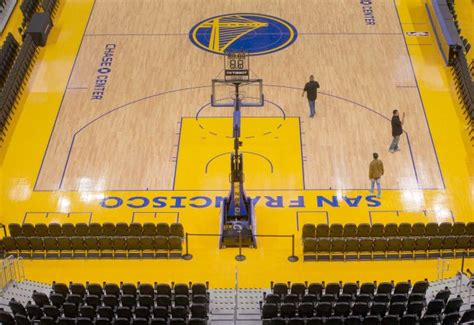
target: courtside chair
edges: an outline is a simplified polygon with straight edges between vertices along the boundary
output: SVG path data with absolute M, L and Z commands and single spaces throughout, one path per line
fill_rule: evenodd
M 75 258 L 82 258 L 86 257 L 86 252 L 85 248 L 84 239 L 83 237 L 73 236 L 75 237 L 71 237 L 70 243 L 71 242 L 72 253 L 73 253 L 72 257 Z
M 108 222 L 106 222 L 102 224 L 102 235 L 105 236 L 116 236 L 116 229 L 115 224 Z
M 94 295 L 100 298 L 102 297 L 104 293 L 102 287 L 99 283 L 92 283 L 86 282 L 86 288 L 87 292 L 91 295 Z
M 118 236 L 129 236 L 129 226 L 128 224 L 123 222 L 120 222 L 116 224 L 115 231 L 115 235 Z
M 334 238 L 343 237 L 343 228 L 342 224 L 334 223 L 336 224 L 331 224 L 330 229 L 330 237 Z
M 455 251 L 457 242 L 457 238 L 454 236 L 448 236 L 443 238 L 443 240 L 441 250 L 441 256 L 444 258 L 450 258 L 455 256 Z
M 131 236 L 127 238 L 127 258 L 130 257 L 141 257 L 141 244 L 140 237 L 136 236 Z
M 141 247 L 141 257 L 144 258 L 154 258 L 155 256 L 155 238 L 151 236 L 143 236 L 145 237 L 141 237 L 140 241 Z
M 53 237 L 45 237 L 44 240 L 44 248 L 46 251 L 46 257 L 49 258 L 59 258 L 59 246 L 57 238 Z
M 358 225 L 357 230 L 357 237 L 362 238 L 369 237 L 371 229 L 369 224 L 367 223 L 362 223 Z
M 314 260 L 316 259 L 317 241 L 315 238 L 304 238 L 303 243 L 303 248 L 304 260 Z
M 100 249 L 99 244 L 98 237 L 97 237 L 87 236 L 89 237 L 84 237 L 84 244 L 86 252 L 86 257 L 89 258 L 96 258 L 100 257 Z
M 62 232 L 62 236 L 69 237 L 75 236 L 75 226 L 71 223 L 65 223 L 61 225 Z
M 155 257 L 160 258 L 167 258 L 169 250 L 168 239 L 167 237 L 159 236 L 157 237 L 155 237 Z
M 156 235 L 161 236 L 169 237 L 170 235 L 170 228 L 169 224 L 165 223 L 158 223 L 156 226 Z
M 470 236 L 474 236 L 474 222 L 469 222 L 466 226 L 465 231 L 465 235 Z
M 51 223 L 49 224 L 48 225 L 48 230 L 49 236 L 58 237 L 62 236 L 62 228 L 60 224 L 58 223 Z
M 362 325 L 362 318 L 360 316 L 352 315 L 345 318 L 344 324 L 347 325 Z
M 151 312 L 150 314 L 150 309 L 147 307 L 142 306 L 138 306 L 134 309 L 133 313 L 135 314 L 135 318 L 140 318 L 146 320 L 148 323 L 148 321 L 150 318 Z
M 89 229 L 88 236 L 93 236 L 97 237 L 102 236 L 102 225 L 98 223 L 90 223 L 89 225 Z
M 347 238 L 345 241 L 345 250 L 344 259 L 347 260 L 357 260 L 359 257 L 359 239 L 353 237 L 351 238 Z
M 89 233 L 89 228 L 88 224 L 84 223 L 77 223 L 75 226 L 75 235 L 77 236 L 84 237 L 88 235 Z
M 400 223 L 398 226 L 398 235 L 401 237 L 408 237 L 412 235 L 411 233 L 412 231 L 412 225 L 409 223 Z
M 395 237 L 399 235 L 398 232 L 398 225 L 395 223 L 389 223 L 385 225 L 384 230 L 384 236 L 387 237 Z
M 182 224 L 180 223 L 172 223 L 170 226 L 170 236 L 176 236 L 182 238 L 184 238 L 184 228 Z M 314 238 L 314 235 L 313 236 Z
M 102 236 L 98 238 L 100 253 L 100 258 L 110 258 L 114 256 L 114 254 L 113 237 L 103 236 Z
M 452 227 L 452 230 L 451 235 L 456 236 L 462 236 L 464 235 L 466 230 L 466 226 L 464 222 L 455 222 Z
M 426 224 L 425 229 L 425 236 L 434 237 L 432 236 L 437 236 L 438 234 L 439 227 L 438 223 L 434 222 L 430 222 Z
M 429 238 L 425 237 L 419 237 L 415 240 L 414 253 L 414 257 L 417 258 L 421 258 L 423 259 L 427 258 L 428 254 L 428 250 L 430 246 L 430 243 Z
M 359 259 L 362 260 L 369 260 L 373 258 L 373 239 L 369 238 L 361 238 L 359 242 Z
M 400 325 L 417 325 L 418 323 L 418 318 L 416 315 L 406 314 L 401 318 L 400 323 Z
M 133 222 L 129 226 L 129 235 L 132 236 L 141 236 L 142 234 L 143 229 L 142 224 Z
M 103 285 L 104 291 L 106 295 L 111 295 L 116 297 L 120 296 L 121 293 L 120 288 L 116 283 L 108 283 L 104 282 Z
M 357 235 L 357 225 L 352 223 L 348 223 L 343 226 L 343 237 L 347 238 L 356 237 Z
M 379 260 L 386 259 L 387 242 L 387 238 L 375 238 L 373 242 L 373 247 L 372 258 L 375 259 Z
M 412 236 L 421 237 L 425 235 L 426 227 L 424 223 L 418 222 L 416 224 L 415 222 L 412 226 L 411 234 Z
M 107 306 L 99 306 L 97 310 L 97 315 L 101 318 L 109 320 L 110 323 L 115 317 L 115 314 L 113 309 L 111 307 Z
M 35 227 L 33 224 L 29 223 L 24 223 L 22 227 L 22 236 L 26 237 L 30 237 L 35 236 Z
M 408 295 L 410 291 L 411 287 L 411 283 L 409 282 L 398 282 L 395 286 L 393 293 L 395 294 L 399 294 Z
M 11 237 L 14 237 L 21 236 L 22 232 L 22 227 L 17 223 L 11 223 L 8 225 L 9 231 L 9 233 Z
M 332 238 L 331 243 L 331 249 L 330 256 L 331 260 L 335 260 L 335 259 L 339 260 L 343 260 L 345 256 L 345 239 L 341 238 Z
M 40 237 L 46 237 L 49 235 L 48 226 L 44 223 L 39 223 L 35 225 L 35 236 Z
M 374 296 L 376 288 L 376 286 L 374 282 L 366 282 L 361 285 L 359 294 L 365 294 L 371 297 L 371 298 Z
M 453 224 L 450 222 L 442 222 L 438 227 L 438 236 L 450 236 L 452 232 L 452 230 Z
M 157 234 L 157 229 L 155 224 L 153 223 L 147 222 L 143 224 L 142 233 L 145 236 L 156 236 Z
M 320 260 L 330 260 L 331 254 L 331 240 L 327 238 L 320 238 L 317 236 L 318 237 L 317 242 L 318 240 L 317 247 L 317 259 Z
M 340 295 L 341 289 L 341 284 L 336 282 L 332 282 L 334 283 L 327 283 L 325 289 L 325 294 L 331 294 L 335 296 L 336 298 Z
M 429 240 L 428 257 L 431 258 L 436 258 L 441 257 L 441 251 L 443 243 L 443 238 L 441 237 L 430 237 Z
M 388 239 L 387 244 L 387 250 L 386 255 L 388 259 L 400 259 L 401 257 L 402 245 L 402 241 L 400 237 L 392 237 Z
M 314 238 L 316 234 L 316 228 L 314 224 L 304 224 L 302 230 L 302 236 L 303 240 L 307 238 Z
M 26 258 L 32 257 L 31 256 L 32 253 L 31 248 L 29 238 L 25 237 L 21 236 L 23 237 L 18 237 L 14 240 L 16 240 L 16 244 L 19 254 L 19 256 Z
M 120 285 L 121 293 L 124 295 L 131 295 L 134 297 L 138 296 L 137 295 L 137 288 L 135 284 L 131 283 L 122 283 L 121 281 Z
M 180 237 L 172 236 L 168 238 L 169 252 L 169 257 L 172 258 L 181 258 L 182 256 L 182 240 Z
M 384 235 L 384 225 L 381 223 L 374 223 L 370 228 L 370 237 L 383 237 Z
M 157 295 L 166 295 L 170 297 L 172 296 L 172 289 L 170 285 L 166 283 L 156 283 L 155 281 L 154 288 L 154 292 L 155 290 Z M 177 295 L 183 295 L 188 296 L 189 294 L 189 290 L 188 285 L 184 284 L 176 284 L 174 294 Z
M 326 224 L 318 224 L 316 227 L 316 239 L 323 238 L 329 237 L 329 226 Z
M 22 230 L 20 224 L 16 223 L 10 223 L 8 226 L 8 231 L 10 235 L 10 237 L 16 237 L 21 236 Z
M 31 323 L 27 316 L 19 314 L 16 314 L 12 313 L 15 315 L 14 317 L 17 325 L 31 325 Z
M 45 248 L 43 240 L 41 237 L 30 237 L 29 240 L 29 244 L 31 248 L 31 258 L 45 258 Z
M 413 259 L 415 255 L 416 240 L 412 237 L 404 237 L 406 238 L 402 238 L 400 251 L 400 257 L 403 259 Z
M 127 256 L 127 237 L 118 237 L 114 236 L 116 237 L 112 237 L 114 250 L 113 253 L 113 257 L 116 258 L 123 258 Z

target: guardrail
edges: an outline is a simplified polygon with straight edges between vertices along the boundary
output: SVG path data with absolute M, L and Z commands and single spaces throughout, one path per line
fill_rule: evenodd
M 291 238 L 291 255 L 287 257 L 289 262 L 296 262 L 300 259 L 295 255 L 295 235 L 269 235 L 255 234 L 252 236 L 259 238 Z M 198 237 L 222 237 L 222 234 L 205 234 L 189 233 L 185 232 L 185 254 L 181 257 L 185 260 L 191 260 L 193 257 L 189 250 L 189 237 L 193 236 Z M 240 232 L 239 235 L 238 255 L 235 256 L 235 259 L 240 262 L 246 259 L 245 255 L 243 255 L 242 250 L 243 249 L 242 242 L 242 238 Z
M 15 259 L 13 256 L 9 256 L 1 261 L 0 272 L 1 272 L 0 277 L 0 296 L 6 290 L 11 283 L 21 282 L 25 279 L 25 275 L 23 261 L 21 257 Z

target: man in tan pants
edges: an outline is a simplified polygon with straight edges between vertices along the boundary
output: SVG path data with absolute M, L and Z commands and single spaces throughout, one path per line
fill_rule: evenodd
M 380 179 L 381 177 L 384 173 L 384 168 L 383 163 L 382 161 L 378 159 L 378 155 L 377 153 L 373 153 L 373 158 L 374 158 L 371 162 L 369 166 L 369 178 L 371 181 L 371 186 L 370 193 L 374 193 L 374 185 L 377 184 L 377 189 L 378 191 L 377 198 L 381 198 L 381 188 Z

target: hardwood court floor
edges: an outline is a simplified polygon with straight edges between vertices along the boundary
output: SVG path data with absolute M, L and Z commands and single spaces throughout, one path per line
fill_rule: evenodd
M 243 126 L 247 194 L 256 200 L 257 230 L 260 234 L 293 234 L 299 239 L 303 223 L 422 222 L 473 221 L 473 200 L 474 154 L 456 98 L 450 71 L 444 66 L 422 3 L 417 0 L 373 1 L 377 25 L 366 27 L 358 1 L 187 1 L 120 1 L 64 0 L 46 47 L 41 50 L 9 138 L 9 148 L 0 152 L 0 222 L 6 224 L 13 222 L 173 222 L 178 219 L 189 233 L 218 233 L 219 199 L 228 193 L 227 157 L 211 159 L 230 150 L 225 133 L 230 123 L 230 110 L 201 108 L 210 102 L 210 80 L 221 74 L 222 58 L 195 48 L 188 39 L 189 29 L 198 22 L 217 14 L 248 11 L 273 15 L 291 22 L 300 34 L 292 46 L 275 53 L 251 58 L 251 72 L 264 79 L 267 103 L 263 109 L 245 108 Z M 192 261 L 126 261 L 96 260 L 27 261 L 27 277 L 42 281 L 188 281 L 211 281 L 211 287 L 233 287 L 237 268 L 240 286 L 267 287 L 269 279 L 277 281 L 347 281 L 436 279 L 436 261 L 301 263 L 301 241 L 295 241 L 299 263 L 289 263 L 290 239 L 261 239 L 258 249 L 245 249 L 246 261 L 235 265 L 236 249 L 219 250 L 215 238 L 191 238 Z M 402 139 L 402 151 L 392 156 L 387 150 L 390 141 L 389 118 L 394 107 L 406 112 L 410 148 L 406 137 Z M 381 200 L 368 196 L 367 168 L 373 150 L 380 153 L 386 167 Z M 110 75 L 102 101 L 90 101 L 106 44 L 116 44 Z M 301 88 L 312 72 L 321 83 L 317 119 L 309 120 L 306 100 L 301 97 Z M 428 36 L 416 37 L 405 35 L 411 31 L 428 31 Z M 257 158 L 257 153 L 268 158 L 275 170 L 271 173 L 267 161 Z M 452 276 L 461 262 L 451 261 Z M 472 259 L 465 262 L 472 270 Z
M 264 156 L 275 164 L 276 173 L 251 184 L 248 189 L 361 189 L 367 187 L 367 167 L 373 152 L 379 152 L 386 167 L 384 186 L 388 189 L 443 189 L 444 184 L 435 149 L 395 6 L 391 0 L 373 3 L 379 24 L 366 26 L 359 3 L 336 0 L 321 2 L 266 1 L 236 2 L 180 1 L 178 5 L 169 1 L 144 1 L 140 2 L 96 0 L 59 112 L 36 184 L 36 190 L 79 190 L 90 187 L 97 190 L 196 189 L 227 189 L 227 163 L 215 174 L 204 173 L 205 165 L 194 166 L 199 161 L 208 161 L 214 157 L 215 145 L 202 135 L 207 131 L 180 126 L 181 118 L 195 116 L 200 108 L 210 100 L 210 80 L 221 72 L 222 57 L 198 49 L 189 41 L 188 31 L 197 22 L 220 13 L 235 12 L 254 12 L 278 16 L 294 24 L 298 31 L 298 39 L 292 46 L 280 52 L 251 58 L 251 71 L 264 80 L 264 95 L 269 102 L 261 109 L 244 109 L 244 116 L 281 118 L 281 114 L 270 102 L 277 103 L 286 116 L 299 118 L 301 127 L 288 130 L 285 121 L 274 137 L 262 139 L 271 150 Z M 105 92 L 101 100 L 91 99 L 99 66 L 107 44 L 114 44 L 114 55 Z M 405 133 L 401 141 L 402 151 L 393 155 L 387 151 L 391 140 L 390 119 L 393 108 L 407 113 Z M 316 119 L 309 119 L 307 103 L 299 94 L 310 73 L 314 74 L 321 85 Z M 285 174 L 287 178 L 304 177 L 303 184 L 283 183 L 279 164 L 291 155 L 303 162 L 303 166 Z M 259 177 L 262 169 L 248 163 L 245 170 L 249 178 Z M 222 109 L 208 108 L 204 115 L 210 117 L 231 116 Z M 255 152 L 261 138 L 244 140 L 246 150 Z M 200 179 L 196 186 L 175 181 L 175 177 Z M 180 133 L 197 139 L 193 146 L 180 142 Z M 255 133 L 252 127 L 243 124 L 243 136 Z M 286 152 L 280 150 L 287 140 L 296 144 Z M 220 153 L 228 152 L 232 146 L 228 144 L 218 148 Z M 181 156 L 197 155 L 197 160 L 187 159 L 183 164 Z

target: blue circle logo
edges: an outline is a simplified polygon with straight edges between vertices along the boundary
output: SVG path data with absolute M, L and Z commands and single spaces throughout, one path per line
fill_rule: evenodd
M 221 55 L 229 51 L 235 52 L 242 51 L 249 53 L 249 55 L 260 55 L 267 54 L 281 50 L 291 45 L 297 38 L 297 31 L 295 27 L 286 21 L 276 17 L 261 14 L 239 13 L 234 14 L 229 14 L 212 17 L 198 23 L 189 31 L 189 38 L 194 45 L 206 51 Z

